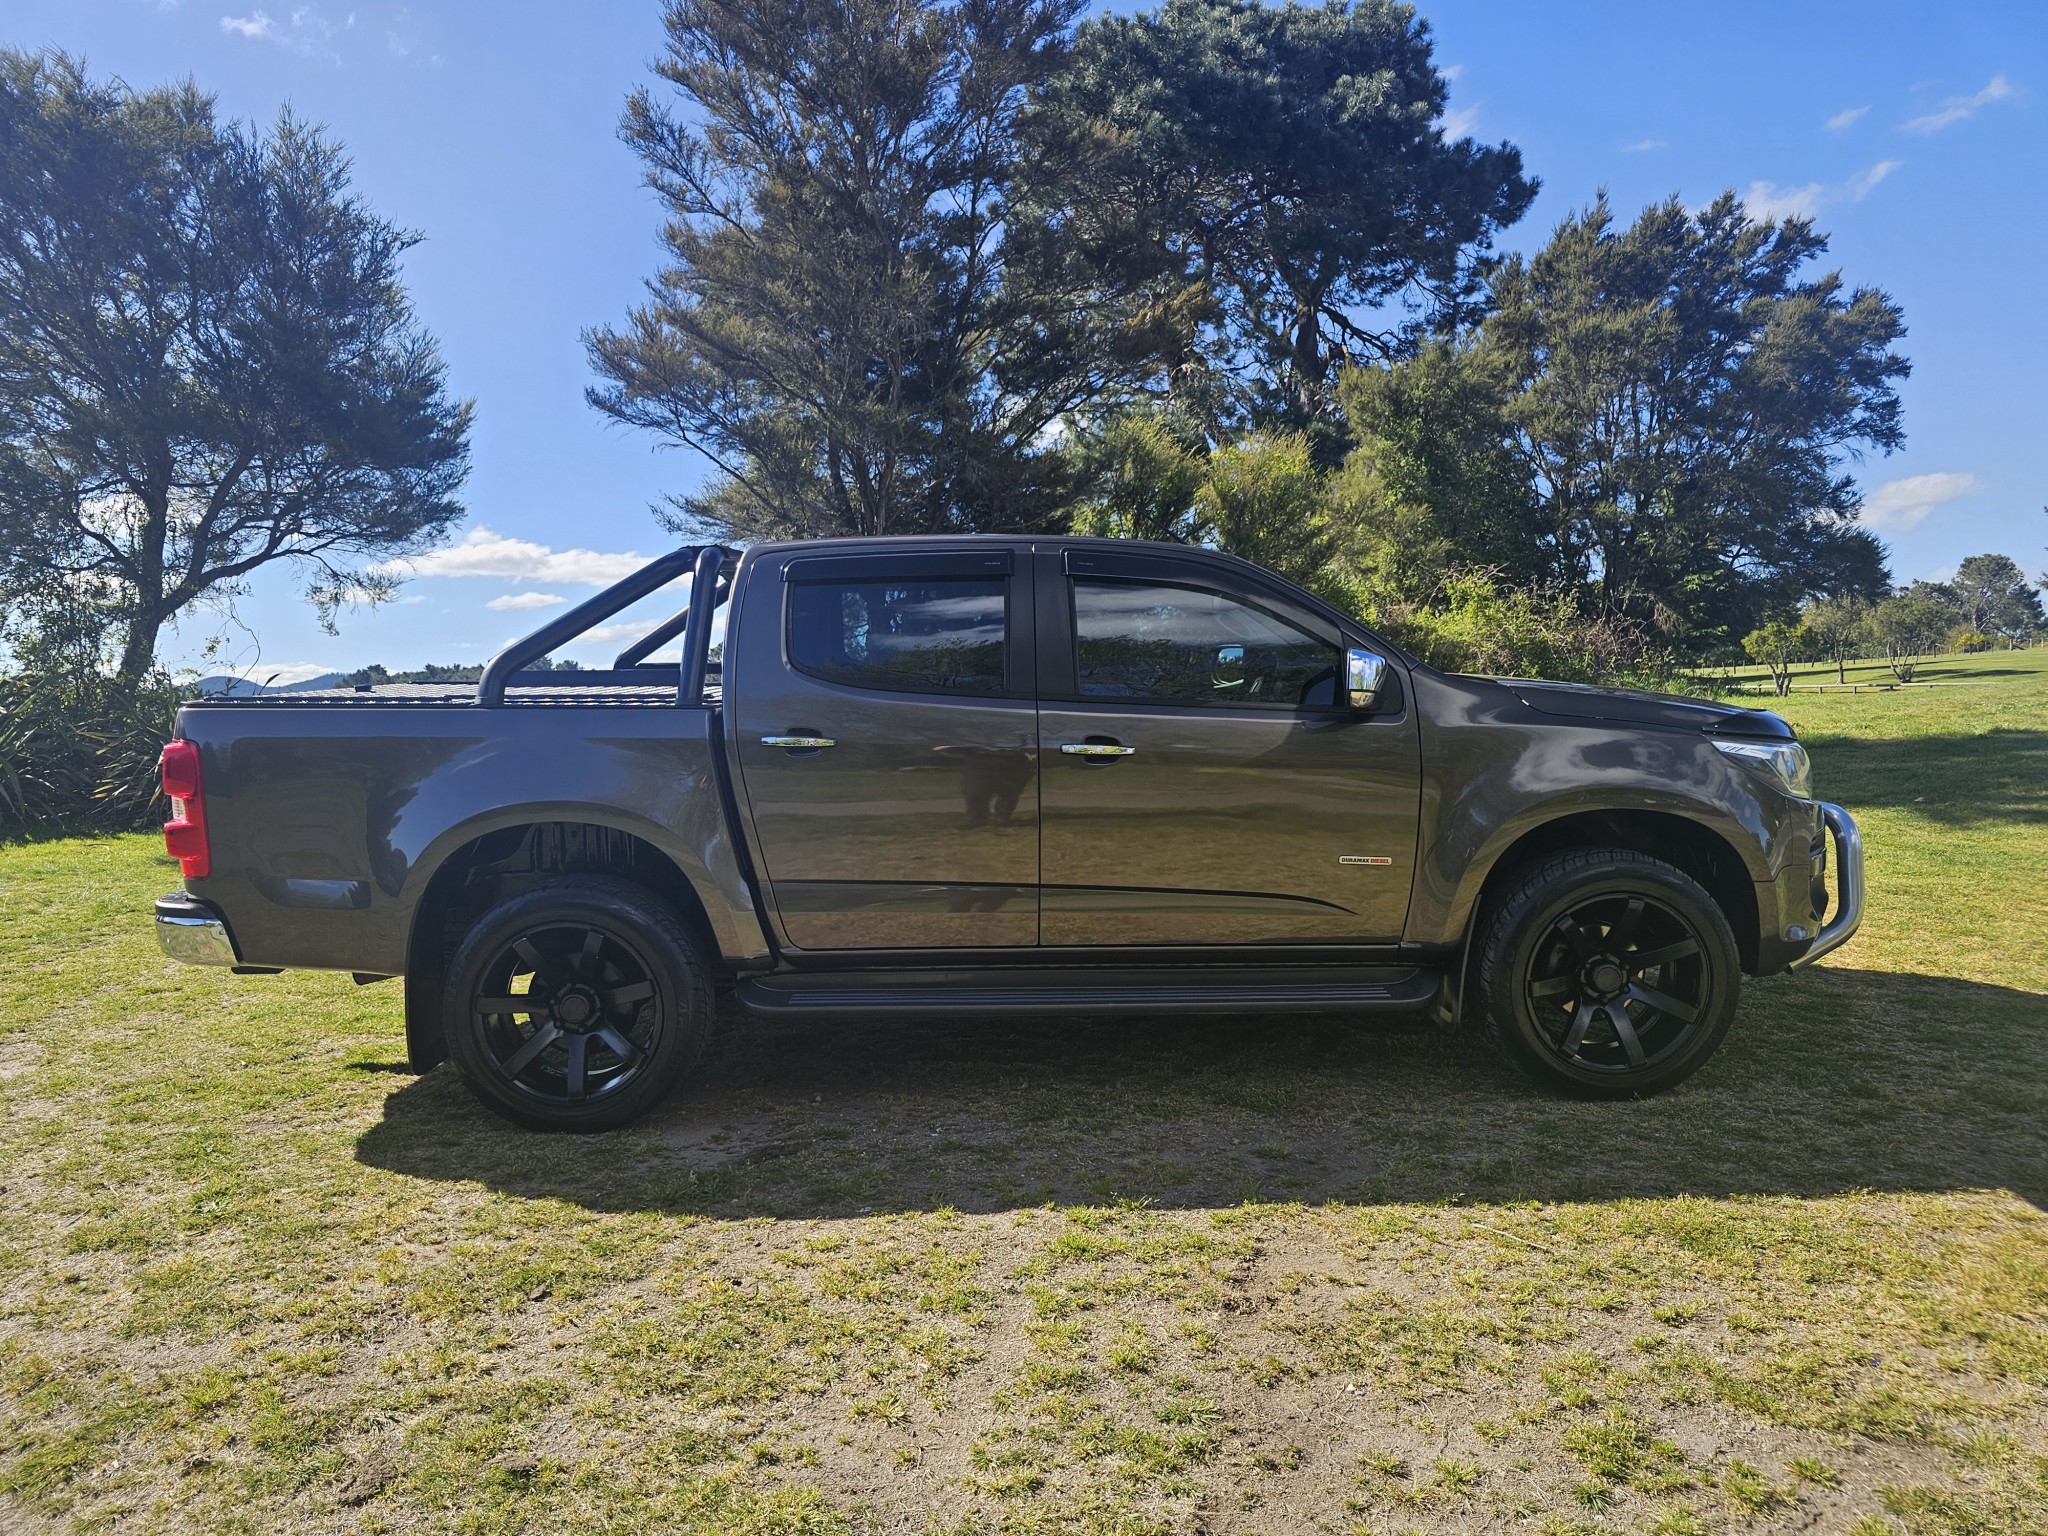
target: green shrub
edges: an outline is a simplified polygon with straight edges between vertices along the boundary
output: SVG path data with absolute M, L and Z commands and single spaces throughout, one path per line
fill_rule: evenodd
M 1812 631 L 1794 620 L 1774 619 L 1744 637 L 1743 648 L 1750 659 L 1766 666 L 1772 678 L 1777 695 L 1782 698 L 1790 693 L 1792 667 L 1817 646 L 1818 642 Z
M 1648 643 L 1643 630 L 1625 621 L 1587 614 L 1571 594 L 1504 586 L 1488 571 L 1466 571 L 1447 576 L 1430 602 L 1384 609 L 1368 614 L 1371 621 L 1432 665 L 1447 671 L 1482 675 L 1531 677 L 1571 682 L 1668 687 L 1673 668 L 1672 657 Z
M 0 828 L 62 827 L 89 830 L 124 830 L 144 827 L 162 818 L 157 772 L 158 755 L 174 724 L 179 690 L 160 672 L 134 685 L 121 685 L 91 668 L 58 667 L 47 670 L 28 666 L 0 674 Z

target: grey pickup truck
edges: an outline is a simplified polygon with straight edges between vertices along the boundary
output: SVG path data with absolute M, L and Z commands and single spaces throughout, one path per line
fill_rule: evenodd
M 410 1065 L 422 1072 L 448 1057 L 486 1106 L 533 1128 L 607 1129 L 644 1112 L 696 1063 L 722 996 L 757 1014 L 889 1018 L 916 1013 L 1420 1011 L 1483 1029 L 1521 1069 L 1564 1092 L 1605 1097 L 1655 1093 L 1699 1069 L 1730 1029 L 1742 976 L 1803 966 L 1847 940 L 1862 912 L 1860 839 L 1848 814 L 1813 798 L 1807 754 L 1777 715 L 1659 695 L 1443 673 L 1260 567 L 1202 548 L 1091 539 L 959 536 L 678 549 L 498 654 L 475 685 L 400 685 L 206 700 L 185 706 L 162 764 L 184 889 L 155 905 L 162 948 L 178 959 L 257 973 L 304 966 L 402 980 Z M 683 605 L 600 671 L 529 670 L 536 661 L 672 584 Z

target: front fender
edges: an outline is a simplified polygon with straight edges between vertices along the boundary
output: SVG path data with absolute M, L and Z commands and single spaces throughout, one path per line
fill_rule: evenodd
M 1519 842 L 1549 823 L 1587 813 L 1643 813 L 1679 817 L 1713 834 L 1729 848 L 1758 886 L 1771 885 L 1788 866 L 1807 867 L 1813 835 L 1811 806 L 1770 793 L 1699 731 L 1563 718 L 1530 710 L 1509 690 L 1486 680 L 1418 675 L 1424 730 L 1422 827 L 1416 884 L 1405 938 L 1412 943 L 1439 948 L 1460 943 L 1486 880 Z

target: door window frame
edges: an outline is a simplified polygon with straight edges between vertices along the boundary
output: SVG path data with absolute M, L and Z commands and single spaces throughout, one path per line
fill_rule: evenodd
M 781 589 L 780 644 L 784 668 L 810 686 L 845 690 L 863 696 L 923 701 L 1035 698 L 1037 673 L 1031 560 L 1017 560 L 1012 550 L 970 551 L 956 549 L 882 553 L 794 555 L 784 560 L 778 573 Z M 794 589 L 799 584 L 1001 580 L 1004 585 L 1004 684 L 996 691 L 881 687 L 818 674 L 798 664 L 793 647 Z
M 1075 606 L 1072 583 L 1078 577 L 1180 587 L 1254 608 L 1331 646 L 1341 679 L 1344 649 L 1356 643 L 1346 631 L 1262 583 L 1221 578 L 1214 564 L 1154 553 L 1068 548 L 1044 554 L 1038 563 L 1038 616 L 1040 699 L 1092 710 L 1134 709 L 1178 713 L 1288 715 L 1316 718 L 1349 716 L 1349 707 L 1334 700 L 1329 706 L 1119 697 L 1083 694 L 1079 688 Z

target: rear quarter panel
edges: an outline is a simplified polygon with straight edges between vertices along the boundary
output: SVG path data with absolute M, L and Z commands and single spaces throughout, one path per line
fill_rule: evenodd
M 703 709 L 614 705 L 463 707 L 348 705 L 191 706 L 180 714 L 179 734 L 200 746 L 213 856 L 212 875 L 184 885 L 225 914 L 244 965 L 403 973 L 412 918 L 430 878 L 451 853 L 489 831 L 535 821 L 594 822 L 636 835 L 672 858 L 695 888 L 722 951 L 729 960 L 757 959 L 766 946 L 727 828 L 715 771 L 712 717 Z

